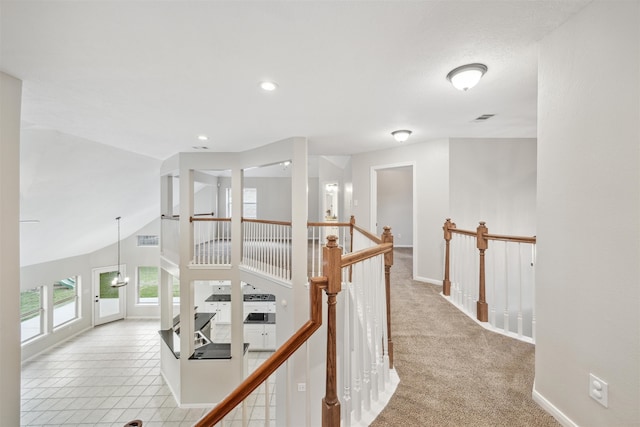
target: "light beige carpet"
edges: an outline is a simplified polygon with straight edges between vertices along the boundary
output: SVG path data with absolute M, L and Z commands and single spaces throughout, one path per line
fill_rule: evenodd
M 371 425 L 412 427 L 417 426 L 510 426 L 560 426 L 557 422 L 534 402 L 531 396 L 534 377 L 534 346 L 486 330 L 463 314 L 440 295 L 441 287 L 411 280 L 412 249 L 397 248 L 391 274 L 392 334 L 394 345 L 394 364 L 401 381 L 388 405 Z

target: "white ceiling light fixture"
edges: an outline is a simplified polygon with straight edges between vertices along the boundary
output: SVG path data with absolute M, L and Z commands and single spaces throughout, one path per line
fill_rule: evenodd
M 391 132 L 391 134 L 394 138 L 396 141 L 401 143 L 406 141 L 412 133 L 412 131 L 408 130 L 398 130 Z
M 114 278 L 111 283 L 111 287 L 121 287 L 127 285 L 129 281 L 129 277 L 123 277 L 121 273 L 120 264 L 120 222 L 121 216 L 116 218 L 118 225 L 118 234 L 117 249 L 118 267 L 117 274 Z
M 204 135 L 198 135 L 197 139 L 201 141 L 207 141 L 209 139 L 208 136 Z
M 449 72 L 446 78 L 448 79 L 455 88 L 462 91 L 466 91 L 476 85 L 487 71 L 488 69 L 486 65 L 478 63 L 473 63 L 458 67 Z
M 270 81 L 263 81 L 259 83 L 261 88 L 262 89 L 269 92 L 274 91 L 278 88 L 278 84 L 274 82 Z

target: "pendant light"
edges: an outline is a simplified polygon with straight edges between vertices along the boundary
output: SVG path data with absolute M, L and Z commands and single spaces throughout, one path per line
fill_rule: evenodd
M 129 281 L 128 277 L 123 278 L 120 269 L 121 265 L 120 264 L 120 222 L 121 216 L 116 218 L 118 225 L 118 236 L 117 247 L 118 267 L 117 276 L 113 279 L 111 283 L 111 287 L 121 287 L 127 285 Z

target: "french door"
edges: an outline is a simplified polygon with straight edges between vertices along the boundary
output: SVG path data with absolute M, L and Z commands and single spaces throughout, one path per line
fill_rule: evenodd
M 115 267 L 108 267 L 93 269 L 93 280 L 94 320 L 94 326 L 117 320 L 124 319 L 125 315 L 125 291 L 126 287 L 111 287 L 111 283 L 114 277 L 116 277 L 118 269 Z M 125 276 L 124 266 L 121 266 L 121 271 Z

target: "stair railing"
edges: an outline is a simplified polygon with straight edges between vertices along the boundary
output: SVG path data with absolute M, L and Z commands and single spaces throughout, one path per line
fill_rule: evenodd
M 322 401 L 322 426 L 327 427 L 339 426 L 341 419 L 341 407 L 338 391 L 337 359 L 338 349 L 337 337 L 338 331 L 336 319 L 337 311 L 337 296 L 342 291 L 343 283 L 350 268 L 377 257 L 383 259 L 385 280 L 389 278 L 387 263 L 392 262 L 392 256 L 387 255 L 393 251 L 393 238 L 387 226 L 382 239 L 373 236 L 376 240 L 375 246 L 370 247 L 343 255 L 342 250 L 337 243 L 337 237 L 333 235 L 327 237 L 327 243 L 322 249 L 323 276 L 310 279 L 310 319 L 270 357 L 241 383 L 238 387 L 213 409 L 194 425 L 198 427 L 211 427 L 220 422 L 262 384 L 284 363 L 318 330 L 322 323 L 322 290 L 327 294 L 327 329 L 325 395 Z M 378 363 L 379 360 L 393 360 L 389 355 L 390 330 L 387 315 L 390 311 L 388 297 L 389 285 L 387 281 L 385 291 L 376 295 L 372 294 L 366 304 L 384 299 L 387 306 L 383 311 L 384 335 L 379 334 L 379 328 L 370 323 L 357 321 L 358 327 L 362 329 L 361 342 L 364 347 L 369 346 L 370 351 L 361 353 L 371 359 L 366 361 L 376 373 L 380 372 L 380 384 L 389 372 L 384 372 L 383 365 L 388 369 L 389 363 Z M 367 336 L 372 334 L 371 328 L 378 330 L 376 337 L 380 337 L 379 344 L 377 339 L 366 341 Z M 355 305 L 361 311 L 365 308 L 372 309 L 374 305 Z M 378 381 L 371 385 L 371 392 L 376 393 L 378 389 Z M 359 316 L 367 316 L 363 311 Z M 346 416 L 351 417 L 350 409 Z M 341 383 L 348 382 L 342 378 Z M 387 340 L 382 338 L 387 334 Z
M 491 328 L 530 342 L 535 341 L 535 310 L 534 297 L 535 275 L 535 251 L 536 237 L 502 235 L 490 234 L 485 222 L 480 222 L 475 231 L 459 229 L 448 217 L 443 226 L 445 245 L 445 257 L 443 287 L 442 294 L 464 312 L 481 322 L 490 324 Z M 513 317 L 516 321 L 515 326 L 511 328 Z M 491 240 L 493 251 L 488 251 Z M 502 311 L 502 316 L 497 315 Z M 478 253 L 474 255 L 476 249 Z

